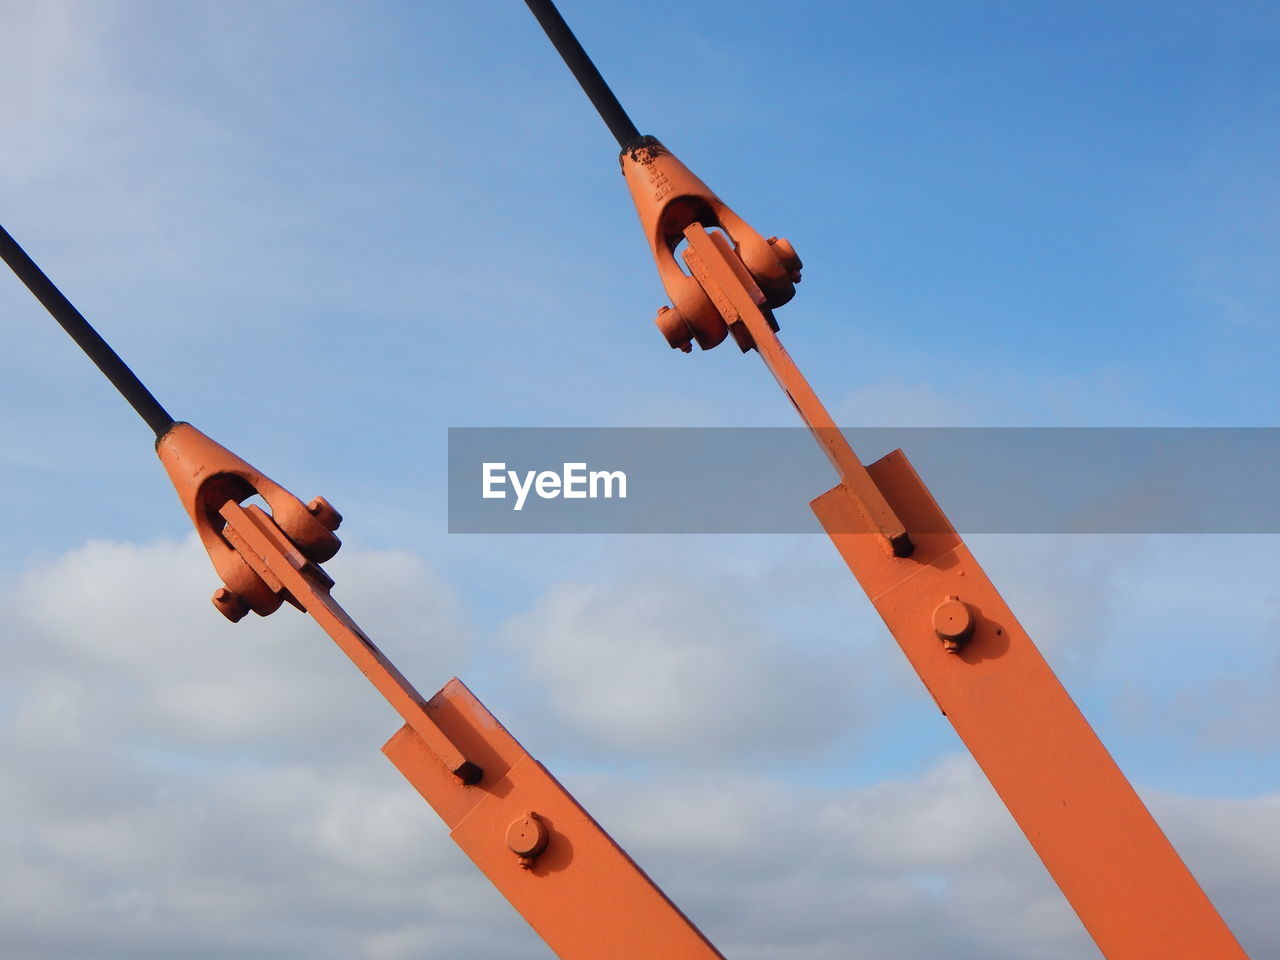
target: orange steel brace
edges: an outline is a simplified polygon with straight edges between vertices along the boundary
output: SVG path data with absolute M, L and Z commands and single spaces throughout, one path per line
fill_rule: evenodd
M 342 519 L 322 497 L 307 505 L 188 424 L 178 423 L 157 442 L 157 450 L 226 587 L 215 592 L 214 603 L 229 619 L 238 620 L 250 609 L 268 616 L 285 600 L 312 616 L 406 722 L 382 749 L 449 826 L 452 837 L 562 960 L 655 960 L 725 960 L 716 949 L 541 764 L 531 757 L 456 677 L 429 700 L 424 699 L 330 595 L 333 580 L 317 565 L 317 557 L 330 558 L 340 546 L 333 533 Z M 273 511 L 241 503 L 257 493 Z
M 728 208 L 661 146 L 623 152 L 622 165 L 669 294 L 686 306 L 659 313 L 658 324 L 673 346 L 685 349 L 694 338 L 706 349 L 725 338 L 715 333 L 717 319 L 745 351 L 754 346 L 836 467 L 842 482 L 812 503 L 814 511 L 939 706 L 983 770 L 1104 955 L 1111 960 L 1248 960 L 1238 942 L 900 451 L 864 467 L 780 343 L 770 308 L 781 302 L 754 261 L 759 249 L 740 241 L 737 221 L 723 214 Z M 681 237 L 688 242 L 682 255 L 690 274 L 671 270 Z M 695 282 L 718 316 L 712 318 L 686 287 Z M 788 246 L 795 281 L 800 263 Z
M 743 351 L 756 347 L 809 427 L 844 483 L 856 494 L 856 508 L 891 553 L 900 557 L 911 554 L 911 538 L 822 404 L 774 335 L 777 325 L 770 310 L 792 300 L 803 264 L 786 239 L 761 237 L 654 137 L 643 137 L 638 144 L 622 152 L 620 162 L 666 290 L 674 306 L 661 308 L 655 321 L 671 345 L 688 353 L 694 340 L 705 350 L 720 344 L 730 332 Z M 757 337 L 743 319 L 744 312 L 760 317 L 769 335 Z M 675 262 L 674 253 L 683 238 L 690 243 L 683 256 L 691 275 L 684 273 Z M 723 232 L 707 234 L 706 226 L 727 231 L 735 246 L 730 247 Z

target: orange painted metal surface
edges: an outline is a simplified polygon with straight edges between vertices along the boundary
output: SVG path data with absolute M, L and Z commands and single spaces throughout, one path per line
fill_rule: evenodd
M 687 227 L 694 223 L 723 229 L 733 238 L 742 261 L 765 296 L 768 307 L 780 307 L 792 298 L 803 266 L 786 239 L 761 237 L 654 137 L 644 137 L 640 143 L 620 154 L 620 163 L 665 288 L 673 306 L 661 308 L 656 321 L 671 345 L 688 353 L 694 340 L 703 349 L 710 349 L 724 340 L 729 329 L 704 287 L 683 272 L 673 257 Z M 739 339 L 739 346 L 745 351 L 751 345 Z
M 771 301 L 748 257 L 753 249 L 729 229 L 730 240 L 706 227 L 727 225 L 725 219 L 698 219 L 699 197 L 682 204 L 680 190 L 710 192 L 698 181 L 653 173 L 643 178 L 635 170 L 644 166 L 623 153 L 623 167 L 666 288 L 685 319 L 690 313 L 681 303 L 696 301 L 671 274 L 673 234 L 661 226 L 669 212 L 688 246 L 682 255 L 696 284 L 743 349 L 755 347 L 839 474 L 841 483 L 813 503 L 814 511 L 938 704 L 997 791 L 1105 956 L 1111 960 L 1247 960 L 1245 953 L 1104 747 L 899 451 L 865 468 L 779 341 Z M 694 333 L 715 329 L 700 313 Z M 658 322 L 674 347 L 682 346 L 664 323 Z
M 916 535 L 916 551 L 907 559 L 887 557 L 870 534 L 853 532 L 862 523 L 848 489 L 841 484 L 813 502 L 813 509 L 933 697 L 1000 796 L 1102 952 L 1110 960 L 1245 960 L 1245 953 L 1116 764 L 901 453 L 897 451 L 870 466 L 870 473 L 911 530 L 939 531 Z
M 466 787 L 449 778 L 431 756 L 414 730 L 406 726 L 386 744 L 383 750 L 451 828 L 451 836 L 562 960 L 709 960 L 723 957 L 573 798 L 476 700 L 461 682 L 454 680 L 429 702 L 439 725 L 485 768 L 485 776 L 476 786 Z
M 273 516 L 295 545 L 308 559 L 321 564 L 336 554 L 341 544 L 334 534 L 342 518 L 320 497 L 309 506 L 188 423 L 178 421 L 156 441 L 156 450 L 217 571 L 232 595 L 215 597 L 215 604 L 234 622 L 250 609 L 265 617 L 281 604 L 281 595 L 259 577 L 221 534 L 224 524 L 218 512 L 229 498 L 239 503 L 257 494 L 271 507 Z
M 660 309 L 657 322 L 671 346 L 688 352 L 693 339 L 705 350 L 721 343 L 730 332 L 742 350 L 757 349 L 809 427 L 839 475 L 858 495 L 859 508 L 893 553 L 906 556 L 911 550 L 910 536 L 876 488 L 835 423 L 775 336 L 778 327 L 771 310 L 792 300 L 803 266 L 790 243 L 775 236 L 766 240 L 735 213 L 655 138 L 647 137 L 642 145 L 622 152 L 620 163 L 665 288 L 674 306 Z M 682 256 L 690 272 L 681 271 L 674 255 L 683 241 L 689 243 Z
M 653 960 L 724 960 L 715 948 L 540 763 L 533 759 L 456 677 L 430 700 L 423 698 L 331 596 L 332 579 L 316 564 L 318 555 L 332 556 L 339 546 L 332 532 L 342 518 L 320 497 L 308 506 L 188 424 L 177 424 L 157 443 L 158 451 L 226 586 L 215 594 L 215 606 L 234 621 L 251 608 L 266 616 L 286 601 L 311 615 L 406 722 L 384 747 L 384 752 L 448 824 L 453 838 L 562 960 Z M 274 508 L 270 515 L 255 504 L 240 505 L 257 493 Z
M 854 494 L 856 507 L 893 555 L 908 556 L 914 548 L 908 531 L 869 476 L 848 442 L 776 336 L 776 325 L 765 311 L 766 299 L 722 233 L 709 233 L 696 222 L 682 231 L 689 244 L 683 256 L 694 278 L 706 291 L 730 330 L 741 330 L 736 336 L 755 348 L 799 413 L 842 480 Z

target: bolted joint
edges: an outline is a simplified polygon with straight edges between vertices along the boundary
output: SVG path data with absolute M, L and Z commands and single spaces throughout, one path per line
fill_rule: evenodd
M 241 597 L 226 587 L 222 587 L 215 591 L 212 597 L 212 603 L 228 620 L 234 623 L 242 619 L 249 612 L 249 607 Z
M 332 532 L 338 529 L 343 519 L 341 514 L 322 496 L 316 496 L 307 505 L 308 512 L 315 516 L 326 529 Z
M 506 837 L 507 845 L 517 857 L 521 867 L 527 869 L 538 856 L 546 849 L 549 839 L 549 832 L 546 826 L 535 812 L 529 811 L 512 821 L 508 827 Z
M 770 237 L 767 242 L 779 260 L 792 283 L 799 283 L 801 279 L 801 272 L 803 265 L 790 242 L 784 238 Z
M 655 322 L 672 348 L 678 349 L 687 353 L 691 352 L 694 333 L 680 312 L 672 307 L 664 306 L 659 308 Z
M 973 634 L 975 626 L 973 615 L 969 607 L 956 596 L 948 596 L 933 612 L 933 628 L 936 635 L 942 642 L 944 649 L 949 653 L 957 653 L 961 647 Z

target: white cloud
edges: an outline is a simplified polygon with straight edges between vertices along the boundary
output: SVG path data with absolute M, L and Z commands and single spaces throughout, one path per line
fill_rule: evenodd
M 1218 799 L 1160 793 L 1143 796 L 1181 856 L 1252 958 L 1280 956 L 1280 931 L 1275 922 L 1275 904 L 1280 896 L 1280 793 L 1248 799 Z
M 181 398 L 189 378 L 238 383 L 214 414 L 278 446 L 271 469 L 317 437 L 291 433 L 285 404 L 263 418 L 257 382 L 310 397 L 299 417 L 341 422 L 347 434 L 326 468 L 359 473 L 361 495 L 383 499 L 387 537 L 408 544 L 435 514 L 407 496 L 389 505 L 386 476 L 421 477 L 420 461 L 401 458 L 451 416 L 524 418 L 650 416 L 655 401 L 697 423 L 702 408 L 766 422 L 778 408 L 754 369 L 663 364 L 661 348 L 636 306 L 657 288 L 631 257 L 643 244 L 623 218 L 591 227 L 623 260 L 600 261 L 564 204 L 628 216 L 611 163 L 558 139 L 536 160 L 510 142 L 534 143 L 549 112 L 579 113 L 537 96 L 556 68 L 520 13 L 484 11 L 467 20 L 355 16 L 335 7 L 269 5 L 252 17 L 227 7 L 10 1 L 0 47 L 12 97 L 0 98 L 0 168 L 15 232 L 144 374 L 164 398 Z M 6 664 L 0 682 L 0 953 L 7 957 L 325 956 L 516 958 L 548 955 L 445 838 L 437 821 L 375 751 L 395 721 L 322 635 L 292 611 L 230 627 L 208 608 L 213 574 L 192 546 L 101 544 L 40 567 L 6 592 Z M 873 620 L 827 544 L 817 546 L 831 578 L 730 584 L 668 576 L 562 586 L 511 628 L 518 678 L 546 691 L 557 730 L 650 763 L 651 779 L 589 788 L 588 802 L 715 935 L 733 958 L 1079 956 L 1070 916 L 984 788 L 957 763 L 860 790 L 746 775 L 860 723 L 837 704 L 883 700 L 886 675 L 920 688 Z M 949 389 L 888 376 L 837 405 L 854 423 L 998 422 L 1037 411 L 1050 421 L 1149 422 L 1191 410 L 1271 410 L 1267 391 L 1239 389 L 1250 373 L 1268 386 L 1267 351 L 1210 340 L 1220 377 L 1196 377 L 1203 337 L 1180 349 L 1176 327 L 1142 319 L 1187 316 L 1141 289 L 1107 342 L 1115 364 L 1082 371 L 1053 347 L 996 364 L 984 387 L 979 363 Z M 1194 631 L 1178 616 L 1133 615 L 1127 634 L 1135 684 L 1198 685 L 1166 718 L 1230 700 L 1219 735 L 1275 728 L 1269 685 L 1206 687 L 1204 671 L 1250 672 L 1236 656 L 1249 639 L 1223 619 L 1242 603 L 1201 575 L 1174 589 L 1160 572 L 1145 581 L 1200 601 Z M 1276 889 L 1274 801 L 1159 800 L 1193 864 L 1258 956 L 1280 953 L 1270 923 Z M 340 598 L 427 691 L 463 657 L 448 591 L 413 557 L 357 553 L 336 562 Z M 122 461 L 90 423 L 25 404 L 26 445 L 7 443 L 14 503 L 65 532 L 82 529 L 68 475 Z M 1048 555 L 998 578 L 1017 611 L 1058 660 L 1096 647 L 1096 623 L 1077 599 L 1099 576 Z M 34 371 L 47 404 L 97 404 L 103 387 L 59 352 L 29 353 L 17 335 L 9 367 L 16 396 Z M 1262 303 L 1275 261 L 1244 244 L 1227 259 L 1258 275 L 1202 270 L 1202 293 Z M 535 590 L 553 578 L 508 555 L 473 568 L 477 596 L 514 576 Z M 946 320 L 885 341 L 888 357 L 921 359 L 954 315 L 925 303 Z M 820 144 L 796 126 L 795 155 L 844 163 L 846 134 L 822 122 Z M 869 210 L 867 238 L 904 222 L 896 190 L 930 180 L 909 169 L 908 182 L 886 178 L 884 218 Z M 798 240 L 833 223 L 828 203 L 792 204 L 787 229 Z M 857 376 L 857 338 L 823 341 L 840 383 Z M 1224 555 L 1217 580 L 1266 575 L 1274 566 Z M 855 664 L 813 642 L 809 630 L 854 646 L 877 653 Z M 116 504 L 125 530 L 149 494 L 121 487 Z M 729 765 L 691 780 L 689 760 L 715 750 Z M 811 71 L 824 90 L 848 58 L 844 48 Z M 373 479 L 351 444 L 377 448 L 383 476 Z M 48 453 L 52 435 L 84 457 L 71 467 Z M 771 621 L 749 602 L 767 593 L 787 616 Z M 1048 264 L 1059 276 L 1088 277 L 1083 262 Z M 601 131 L 583 119 L 581 145 L 599 149 Z M 1126 583 L 1124 608 L 1160 612 L 1160 599 L 1143 607 Z M 1129 164 L 1121 179 L 1148 180 L 1149 166 Z M 317 370 L 344 370 L 318 391 Z M 333 337 L 358 317 L 359 338 Z M 478 42 L 502 55 L 467 58 Z M 943 205 L 940 222 L 971 222 Z M 1271 183 L 1269 166 L 1241 188 Z M 249 329 L 257 351 L 232 335 Z
M 194 537 L 182 543 L 93 543 L 29 571 L 2 597 L 10 613 L 9 658 L 0 689 L 6 721 L 0 739 L 5 775 L 0 786 L 0 954 L 17 959 L 77 956 L 130 957 L 409 956 L 407 931 L 421 927 L 412 955 L 454 958 L 468 941 L 495 956 L 545 956 L 447 836 L 435 816 L 377 750 L 399 722 L 314 624 L 287 608 L 267 619 L 227 624 L 206 601 L 216 578 Z M 406 649 L 427 683 L 443 683 L 468 652 L 451 591 L 418 559 L 406 554 L 357 551 L 330 564 L 343 597 L 373 635 Z
M 1124 568 L 1138 564 L 1150 550 L 1149 538 L 1133 536 L 1044 534 L 1015 536 L 974 535 L 967 537 L 968 545 L 1054 670 L 1071 669 L 1082 673 L 1109 638 L 1119 600 L 1117 582 Z
M 11 612 L 0 749 L 0 953 L 10 958 L 252 958 L 305 954 L 319 958 L 543 960 L 552 956 L 449 840 L 444 827 L 376 750 L 395 724 L 313 624 L 288 611 L 231 627 L 206 605 L 212 574 L 194 541 L 179 544 L 93 544 L 30 570 L 3 598 Z M 896 960 L 1060 960 L 1091 955 L 1087 937 L 971 760 L 953 756 L 918 774 L 868 786 L 830 786 L 817 763 L 770 773 L 779 752 L 825 723 L 849 726 L 814 684 L 847 683 L 840 660 L 815 663 L 837 679 L 793 672 L 773 637 L 748 614 L 740 586 L 653 574 L 627 582 L 562 587 L 513 625 L 506 642 L 520 642 L 556 698 L 579 697 L 560 717 L 563 728 L 648 759 L 645 776 L 561 775 L 598 819 L 733 960 L 825 960 L 890 957 Z M 1155 795 L 1153 809 L 1256 957 L 1280 950 L 1270 915 L 1280 868 L 1280 798 L 1227 801 Z M 415 663 L 409 676 L 435 681 L 463 653 L 446 642 L 461 633 L 450 589 L 411 555 L 356 552 L 334 565 L 340 595 L 374 635 L 397 643 Z M 754 773 L 728 765 L 691 770 L 686 756 L 659 755 L 667 736 L 707 749 L 763 742 Z M 615 705 L 638 731 L 607 717 Z
M 214 613 L 207 599 L 219 582 L 194 536 L 181 543 L 133 544 L 92 543 L 28 574 L 10 591 L 9 608 L 13 630 L 32 644 L 18 674 L 27 682 L 15 710 L 15 727 L 33 742 L 67 743 L 104 730 L 160 751 L 174 746 L 240 747 L 267 732 L 271 743 L 309 746 L 322 736 L 345 746 L 351 745 L 350 720 L 334 704 L 366 705 L 359 715 L 370 716 L 379 698 L 357 684 L 358 676 L 314 623 L 286 607 L 266 621 L 252 616 L 235 626 Z M 368 631 L 392 647 L 408 648 L 416 664 L 443 683 L 468 653 L 468 638 L 459 623 L 450 592 L 421 561 L 407 553 L 366 553 L 338 557 L 330 566 L 342 580 L 334 596 L 356 596 Z
M 630 579 L 555 585 L 538 606 L 509 623 L 507 642 L 519 654 L 530 687 L 538 691 L 543 706 L 586 742 L 639 755 L 678 755 L 716 765 L 758 755 L 802 757 L 848 730 L 860 680 L 850 650 L 819 649 L 770 629 L 746 610 L 751 600 L 741 582 L 678 570 L 653 572 Z
M 880 958 L 978 960 L 1053 960 L 1097 956 L 1096 948 L 969 757 L 955 755 L 917 777 L 862 788 L 836 789 L 808 788 L 757 777 L 702 777 L 647 783 L 592 780 L 579 788 L 580 797 L 733 960 Z M 1269 915 L 1280 870 L 1275 844 L 1256 842 L 1280 830 L 1280 805 L 1275 797 L 1230 801 L 1156 796 L 1153 805 L 1223 911 L 1256 956 L 1270 956 L 1280 944 Z

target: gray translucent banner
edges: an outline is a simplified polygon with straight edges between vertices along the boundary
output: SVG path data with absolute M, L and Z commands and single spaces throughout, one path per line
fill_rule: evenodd
M 450 428 L 449 433 L 449 531 L 455 533 L 774 533 L 822 532 L 807 503 L 836 484 L 837 476 L 807 429 L 601 428 Z M 901 447 L 956 529 L 964 533 L 1280 533 L 1280 428 L 858 428 L 844 433 L 865 464 Z

